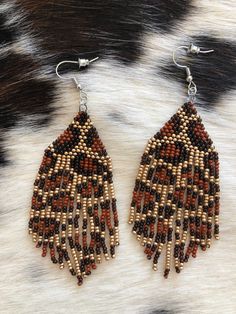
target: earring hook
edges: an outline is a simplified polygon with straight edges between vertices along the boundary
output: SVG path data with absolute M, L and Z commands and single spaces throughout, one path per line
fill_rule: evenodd
M 87 100 L 87 95 L 85 91 L 83 91 L 80 84 L 75 76 L 65 77 L 59 74 L 59 67 L 63 64 L 67 63 L 74 64 L 78 64 L 79 71 L 80 69 L 80 68 L 88 66 L 91 63 L 99 59 L 99 57 L 97 57 L 91 60 L 85 59 L 80 59 L 80 57 L 77 61 L 65 60 L 58 63 L 55 70 L 56 74 L 60 79 L 65 80 L 73 80 L 76 86 L 80 91 L 80 101 L 79 110 L 82 111 L 87 111 L 87 104 L 86 106 Z
M 213 49 L 207 50 L 203 50 L 199 47 L 194 45 L 195 44 L 191 44 L 188 46 L 182 46 L 176 47 L 178 48 L 173 51 L 173 56 L 172 54 L 174 64 L 178 67 L 186 70 L 186 80 L 189 84 L 188 85 L 188 94 L 191 99 L 195 99 L 194 98 L 197 92 L 197 87 L 195 83 L 193 82 L 193 78 L 191 74 L 190 67 L 186 65 L 180 64 L 176 61 L 176 52 L 179 50 L 185 50 L 187 54 L 194 54 L 196 55 L 200 53 L 203 54 L 207 54 L 215 51 Z
M 205 54 L 210 53 L 215 51 L 213 49 L 209 50 L 203 50 L 199 47 L 194 45 L 195 44 L 190 44 L 190 46 L 180 46 L 176 48 L 173 52 L 173 61 L 176 66 L 180 68 L 186 68 L 189 66 L 179 64 L 176 60 L 176 52 L 179 50 L 186 50 L 187 53 L 195 54 L 199 54 L 200 53 Z
M 91 63 L 99 59 L 99 57 L 97 57 L 91 60 L 85 59 L 80 59 L 80 57 L 77 61 L 65 60 L 58 63 L 55 70 L 56 74 L 60 79 L 65 80 L 73 80 L 75 83 L 77 88 L 81 89 L 81 87 L 75 76 L 69 77 L 63 77 L 63 76 L 59 74 L 59 67 L 63 64 L 69 63 L 72 64 L 78 64 L 80 70 L 81 67 L 85 67 L 89 65 Z

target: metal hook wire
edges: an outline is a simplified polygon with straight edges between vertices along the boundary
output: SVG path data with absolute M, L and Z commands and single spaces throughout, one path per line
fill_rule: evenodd
M 179 50 L 185 49 L 187 52 L 188 48 L 187 46 L 180 46 L 178 47 L 173 51 L 172 55 L 173 61 L 176 66 L 180 68 L 187 68 L 187 67 L 186 65 L 182 65 L 178 63 L 177 64 L 176 57 L 176 52 Z
M 189 67 L 187 65 L 183 65 L 179 64 L 176 60 L 176 53 L 178 50 L 182 50 L 182 49 L 186 50 L 187 53 L 192 54 L 199 54 L 199 53 L 203 54 L 207 54 L 215 51 L 213 49 L 209 50 L 203 50 L 199 47 L 194 45 L 195 44 L 190 44 L 190 46 L 180 46 L 176 48 L 173 52 L 173 61 L 176 66 L 180 68 L 185 68 Z
M 99 59 L 99 57 L 97 57 L 91 60 L 85 59 L 78 59 L 77 61 L 65 60 L 58 63 L 55 70 L 56 74 L 60 79 L 65 80 L 73 80 L 76 86 L 80 91 L 80 106 L 79 104 L 80 111 L 87 111 L 87 104 L 86 106 L 87 100 L 87 96 L 86 92 L 83 91 L 81 86 L 76 77 L 77 76 L 63 77 L 63 76 L 59 74 L 59 67 L 63 64 L 67 63 L 74 64 L 78 64 L 80 70 L 81 67 L 85 67 L 89 65 L 91 63 Z
M 188 93 L 189 97 L 191 100 L 194 99 L 195 96 L 197 92 L 197 87 L 195 83 L 193 82 L 193 78 L 191 74 L 190 67 L 186 65 L 180 64 L 176 61 L 176 52 L 179 50 L 185 50 L 187 54 L 198 54 L 200 53 L 205 54 L 210 53 L 215 51 L 213 50 L 203 50 L 199 47 L 194 45 L 195 44 L 191 44 L 188 46 L 180 46 L 176 48 L 173 52 L 172 56 L 174 64 L 178 67 L 186 70 L 186 80 L 189 84 L 188 85 Z

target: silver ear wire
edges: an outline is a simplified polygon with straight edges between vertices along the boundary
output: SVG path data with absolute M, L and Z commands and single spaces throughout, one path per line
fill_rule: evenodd
M 72 64 L 78 64 L 79 69 L 80 71 L 80 68 L 88 66 L 91 63 L 99 59 L 99 57 L 97 57 L 91 60 L 85 59 L 80 59 L 80 57 L 77 61 L 65 60 L 58 63 L 55 70 L 56 74 L 60 79 L 65 80 L 70 80 L 70 79 L 74 81 L 75 83 L 77 88 L 81 88 L 81 87 L 77 80 L 75 76 L 69 77 L 64 77 L 59 74 L 59 67 L 63 64 L 69 63 Z
M 176 52 L 179 50 L 185 50 L 187 54 L 198 54 L 200 53 L 205 54 L 210 53 L 215 51 L 213 50 L 203 50 L 199 47 L 194 45 L 195 44 L 191 44 L 188 46 L 181 46 L 177 47 L 177 49 L 173 51 L 173 61 L 176 66 L 180 68 L 185 69 L 186 73 L 186 80 L 189 84 L 188 85 L 188 94 L 190 99 L 193 100 L 197 92 L 197 87 L 195 83 L 193 82 L 193 78 L 191 74 L 190 67 L 186 65 L 179 64 L 176 60 Z
M 97 57 L 91 60 L 85 59 L 80 59 L 80 57 L 77 61 L 65 60 L 58 63 L 55 70 L 56 74 L 60 79 L 65 80 L 73 80 L 76 86 L 80 91 L 80 106 L 79 104 L 80 111 L 87 111 L 87 104 L 86 106 L 87 100 L 87 94 L 82 90 L 81 86 L 76 77 L 77 76 L 69 76 L 63 77 L 63 76 L 59 74 L 59 67 L 63 64 L 69 63 L 72 64 L 77 64 L 78 66 L 79 71 L 80 69 L 80 68 L 88 66 L 91 63 L 99 59 L 99 57 Z

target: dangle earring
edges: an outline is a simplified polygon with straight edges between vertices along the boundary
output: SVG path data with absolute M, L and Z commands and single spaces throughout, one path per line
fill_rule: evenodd
M 91 274 L 91 270 L 96 268 L 96 264 L 102 262 L 102 254 L 107 261 L 110 257 L 115 258 L 115 248 L 119 243 L 118 224 L 119 226 L 116 201 L 112 178 L 112 167 L 111 160 L 96 130 L 87 113 L 87 96 L 74 76 L 72 78 L 80 92 L 80 102 L 78 114 L 67 128 L 46 150 L 35 181 L 29 222 L 29 232 L 32 236 L 37 248 L 42 248 L 42 257 L 46 256 L 48 251 L 53 263 L 58 263 L 60 270 L 66 265 L 73 276 L 77 276 L 78 285 L 82 285 L 84 277 Z M 65 63 L 72 63 L 77 64 L 79 69 L 87 66 L 98 58 L 92 60 L 80 59 L 76 61 L 61 61 L 56 68 L 56 73 L 60 78 L 65 79 L 58 72 L 60 66 Z
M 194 101 L 197 89 L 188 66 L 178 64 L 175 59 L 175 51 L 172 58 L 176 66 L 186 70 L 188 86 L 189 99 L 165 125 L 149 140 L 142 158 L 134 188 L 130 211 L 129 223 L 133 225 L 133 232 L 144 247 L 148 259 L 153 261 L 153 269 L 157 270 L 159 258 L 161 254 L 165 255 L 164 277 L 167 278 L 173 263 L 178 274 L 183 268 L 184 263 L 188 261 L 190 256 L 196 257 L 199 246 L 204 251 L 210 247 L 213 233 L 215 238 L 219 240 L 219 201 L 220 197 L 219 176 L 219 166 L 218 155 L 209 136 L 206 131 L 194 105 Z M 204 51 L 192 44 L 188 47 L 182 46 L 176 49 L 184 49 L 188 54 L 210 53 L 214 50 Z

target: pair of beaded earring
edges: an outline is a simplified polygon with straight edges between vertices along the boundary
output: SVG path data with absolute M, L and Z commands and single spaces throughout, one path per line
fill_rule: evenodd
M 180 271 L 191 256 L 195 257 L 199 246 L 204 250 L 210 246 L 213 232 L 217 240 L 219 236 L 219 167 L 218 156 L 195 108 L 193 103 L 197 90 L 192 78 L 189 67 L 177 64 L 173 53 L 174 64 L 186 70 L 187 76 L 189 101 L 181 107 L 156 135 L 150 139 L 143 155 L 135 184 L 130 211 L 129 223 L 133 225 L 133 231 L 144 246 L 148 259 L 153 259 L 153 269 L 157 270 L 158 259 L 166 245 L 166 255 L 164 277 L 168 277 L 173 255 L 176 272 Z M 80 110 L 70 125 L 46 150 L 35 181 L 29 223 L 29 231 L 37 247 L 42 249 L 42 257 L 46 256 L 48 251 L 53 263 L 58 263 L 61 270 L 66 264 L 72 275 L 77 277 L 78 285 L 82 285 L 84 279 L 102 260 L 102 256 L 107 260 L 115 257 L 115 248 L 119 243 L 119 225 L 114 188 L 112 178 L 112 162 L 87 113 L 87 97 L 77 80 L 72 78 L 80 92 Z M 81 68 L 87 66 L 95 60 L 80 59 L 76 61 L 61 61 L 56 68 L 56 74 L 62 78 L 57 69 L 64 63 L 75 63 Z M 190 47 L 180 46 L 190 53 L 207 53 L 212 51 L 203 51 L 191 44 Z

